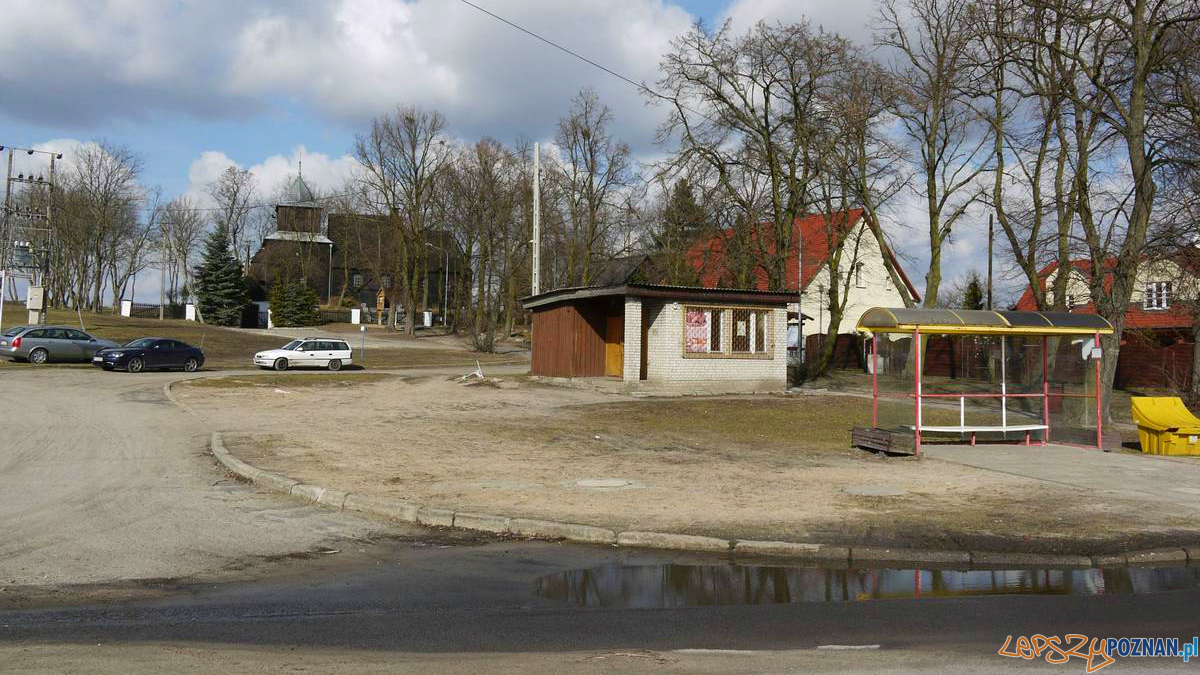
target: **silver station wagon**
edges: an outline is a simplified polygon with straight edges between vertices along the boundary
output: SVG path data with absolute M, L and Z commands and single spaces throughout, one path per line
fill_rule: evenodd
M 78 329 L 62 326 L 27 325 L 7 328 L 0 337 L 0 356 L 28 361 L 37 365 L 53 361 L 91 361 L 97 351 L 117 347 L 116 343 L 96 337 Z

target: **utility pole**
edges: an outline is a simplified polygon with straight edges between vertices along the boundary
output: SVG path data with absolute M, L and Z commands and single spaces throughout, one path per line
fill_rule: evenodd
M 540 144 L 535 141 L 533 153 L 532 223 L 532 295 L 538 295 L 540 291 Z
M 993 252 L 994 214 L 989 212 L 988 245 L 988 261 L 987 284 L 987 310 L 993 310 Z
M 40 324 L 46 322 L 45 287 L 50 274 L 50 261 L 53 233 L 53 214 L 55 159 L 62 159 L 61 153 L 0 145 L 0 150 L 8 149 L 7 170 L 3 211 L 3 228 L 0 255 L 0 267 L 7 272 L 10 285 L 16 275 L 29 279 L 29 324 Z M 29 155 L 42 154 L 49 156 L 49 180 L 31 169 L 27 177 L 23 171 L 12 177 L 14 151 L 21 150 Z M 13 203 L 13 183 L 29 184 L 32 191 L 46 190 L 45 210 L 32 208 L 32 202 L 23 209 Z M 0 287 L 0 301 L 3 297 L 4 289 Z M 15 294 L 15 285 L 11 290 Z
M 167 272 L 167 262 L 165 254 L 165 244 L 160 246 L 160 301 L 158 311 L 160 321 L 164 320 L 165 316 L 164 308 L 165 298 L 165 279 Z M 135 299 L 131 297 L 131 300 Z
M 443 305 L 442 309 L 443 315 L 443 326 L 448 327 L 449 290 L 449 251 L 448 247 L 444 250 L 445 256 L 444 272 L 445 280 L 444 284 Z
M 7 270 L 9 266 L 9 258 L 11 254 L 10 243 L 11 184 L 13 164 L 13 149 L 8 147 L 7 158 L 7 170 L 5 184 L 5 195 L 3 207 L 3 229 L 0 233 L 0 240 L 5 248 L 0 252 L 0 270 Z M 0 305 L 3 301 L 6 290 L 0 283 Z M 8 284 L 14 286 L 12 296 L 15 301 L 15 285 L 9 275 Z M 0 145 L 0 150 L 4 149 L 4 145 Z

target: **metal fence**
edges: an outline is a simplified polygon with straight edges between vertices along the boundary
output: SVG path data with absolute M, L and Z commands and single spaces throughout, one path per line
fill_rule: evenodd
M 320 309 L 319 314 L 321 323 L 351 323 L 351 310 L 348 308 L 342 308 L 340 309 Z
M 130 316 L 134 318 L 149 318 L 156 319 L 160 317 L 160 304 L 139 303 L 131 303 L 130 312 Z M 164 305 L 162 308 L 162 317 L 168 319 L 182 319 L 186 318 L 186 309 L 184 305 Z

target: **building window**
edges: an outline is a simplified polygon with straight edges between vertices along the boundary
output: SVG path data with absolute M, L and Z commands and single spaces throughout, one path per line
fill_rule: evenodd
M 351 285 L 356 288 L 361 288 L 364 284 L 364 278 L 362 273 L 356 271 L 351 274 Z
M 750 356 L 770 358 L 771 329 L 770 325 L 771 309 L 728 308 L 684 306 L 684 338 L 683 342 L 684 356 L 704 356 L 718 358 L 734 358 Z
M 717 308 L 686 307 L 685 312 L 685 351 L 690 354 L 722 352 L 721 327 L 724 310 Z
M 1143 303 L 1145 309 L 1152 310 L 1162 310 L 1169 309 L 1171 292 L 1171 282 L 1153 282 L 1146 285 Z
M 392 278 L 390 274 L 385 274 L 381 276 L 381 286 L 384 288 L 390 288 L 392 285 Z
M 757 354 L 766 352 L 767 322 L 768 312 L 763 310 L 735 309 L 732 312 L 732 321 L 731 352 L 736 353 L 744 353 Z
M 863 271 L 864 263 L 859 262 L 855 264 L 854 270 L 855 280 L 855 286 L 861 289 L 866 287 L 863 279 Z

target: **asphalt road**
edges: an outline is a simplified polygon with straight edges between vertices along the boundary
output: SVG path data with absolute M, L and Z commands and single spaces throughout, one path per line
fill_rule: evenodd
M 380 673 L 570 673 L 1005 672 L 1035 664 L 996 656 L 1007 635 L 1167 636 L 1189 639 L 1200 630 L 1195 614 L 1200 591 L 1184 591 L 1136 596 L 1022 596 L 644 609 L 574 607 L 533 593 L 543 575 L 608 563 L 695 560 L 607 548 L 528 542 L 481 543 L 472 537 L 396 526 L 323 510 L 239 484 L 228 478 L 204 451 L 209 429 L 165 400 L 160 385 L 179 374 L 130 375 L 78 369 L 27 369 L 0 373 L 0 534 L 0 672 L 43 673 L 283 672 Z M 1119 664 L 1119 670 L 1189 668 L 1176 660 L 1154 659 Z
M 537 579 L 550 573 L 616 561 L 641 564 L 675 558 L 605 548 L 519 542 L 464 546 L 417 543 L 376 543 L 278 566 L 267 580 L 213 585 L 183 585 L 170 597 L 113 606 L 53 608 L 0 613 L 0 671 L 55 672 L 76 668 L 90 672 L 205 672 L 219 664 L 223 672 L 293 672 L 297 670 L 342 673 L 401 672 L 747 672 L 1011 672 L 1013 667 L 1048 666 L 996 656 L 1007 635 L 1163 636 L 1189 639 L 1200 630 L 1194 615 L 1200 592 L 1186 591 L 1139 596 L 1010 596 L 745 606 L 608 609 L 574 607 L 533 594 Z M 1119 664 L 1116 670 L 1193 668 L 1173 659 L 1144 659 Z M 1059 668 L 1083 671 L 1083 661 Z M 879 645 L 872 649 L 837 649 Z

